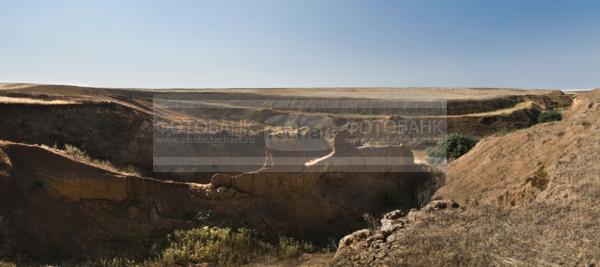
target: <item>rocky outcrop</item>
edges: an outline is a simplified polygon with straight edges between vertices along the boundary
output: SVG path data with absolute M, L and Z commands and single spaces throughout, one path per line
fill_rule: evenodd
M 334 266 L 396 266 L 402 263 L 402 259 L 393 257 L 395 250 L 401 249 L 402 240 L 405 233 L 403 230 L 410 227 L 418 221 L 426 218 L 437 212 L 460 212 L 460 205 L 453 201 L 446 201 L 436 200 L 419 210 L 414 209 L 407 213 L 397 210 L 385 214 L 379 222 L 373 220 L 369 222 L 370 228 L 357 231 L 341 239 L 334 260 Z

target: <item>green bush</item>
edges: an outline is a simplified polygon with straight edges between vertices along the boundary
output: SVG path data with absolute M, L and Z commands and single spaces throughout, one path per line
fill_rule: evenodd
M 541 123 L 549 122 L 554 121 L 560 121 L 562 118 L 562 116 L 560 112 L 553 110 L 549 110 L 551 111 L 545 111 L 540 114 L 538 118 L 538 122 Z
M 477 138 L 470 136 L 456 133 L 452 133 L 447 136 L 436 144 L 436 146 L 432 147 L 427 150 L 428 155 L 431 161 L 435 163 L 439 163 L 444 159 L 451 160 L 456 159 L 465 154 L 475 146 L 478 141 Z
M 215 263 L 219 266 L 236 266 L 249 263 L 254 259 L 261 258 L 276 257 L 281 259 L 285 259 L 300 256 L 302 253 L 314 251 L 314 247 L 310 243 L 302 242 L 283 237 L 274 245 L 261 239 L 256 231 L 243 228 L 235 230 L 228 228 L 204 227 L 186 230 L 177 231 L 169 237 L 169 245 L 162 253 L 158 262 L 167 265 L 179 265 L 198 264 L 207 262 Z

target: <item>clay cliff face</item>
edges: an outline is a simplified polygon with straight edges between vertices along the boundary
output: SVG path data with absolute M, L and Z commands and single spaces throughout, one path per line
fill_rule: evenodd
M 190 186 L 185 184 L 169 183 L 143 178 L 126 176 L 74 160 L 47 149 L 35 146 L 10 143 L 1 143 L 0 148 L 3 152 L 3 174 L 0 178 L 0 215 L 2 219 L 0 225 L 0 234 L 3 238 L 2 250 L 22 253 L 43 258 L 56 258 L 92 249 L 96 244 L 108 241 L 122 235 L 143 236 L 184 224 L 182 217 L 186 207 L 198 205 L 190 191 Z

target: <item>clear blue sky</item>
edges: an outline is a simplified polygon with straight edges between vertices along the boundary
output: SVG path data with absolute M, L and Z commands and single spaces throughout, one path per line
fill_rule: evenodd
M 579 88 L 600 87 L 600 1 L 510 0 L 413 0 L 382 1 L 314 0 L 230 1 L 76 0 L 32 1 L 0 0 L 0 81 L 51 83 L 119 87 L 270 87 L 293 86 L 489 86 L 541 88 Z

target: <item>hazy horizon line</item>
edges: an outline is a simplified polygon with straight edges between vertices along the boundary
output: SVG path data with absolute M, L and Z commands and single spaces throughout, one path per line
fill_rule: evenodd
M 10 82 L 0 81 L 0 84 L 10 85 L 8 84 L 37 85 L 62 86 L 68 86 L 88 88 L 111 89 L 139 89 L 162 90 L 181 90 L 202 89 L 209 90 L 216 89 L 220 90 L 243 89 L 356 89 L 366 89 L 370 88 L 377 89 L 387 88 L 394 89 L 405 89 L 416 88 L 425 89 L 429 88 L 434 89 L 492 89 L 525 90 L 550 90 L 573 91 L 582 91 L 598 89 L 600 87 L 582 88 L 539 87 L 519 87 L 485 86 L 432 86 L 428 85 L 424 86 L 342 86 L 272 86 L 250 87 L 203 87 L 199 86 L 189 87 L 160 87 L 116 86 L 106 86 L 81 83 L 73 83 L 67 82 L 63 83 L 49 82 Z

